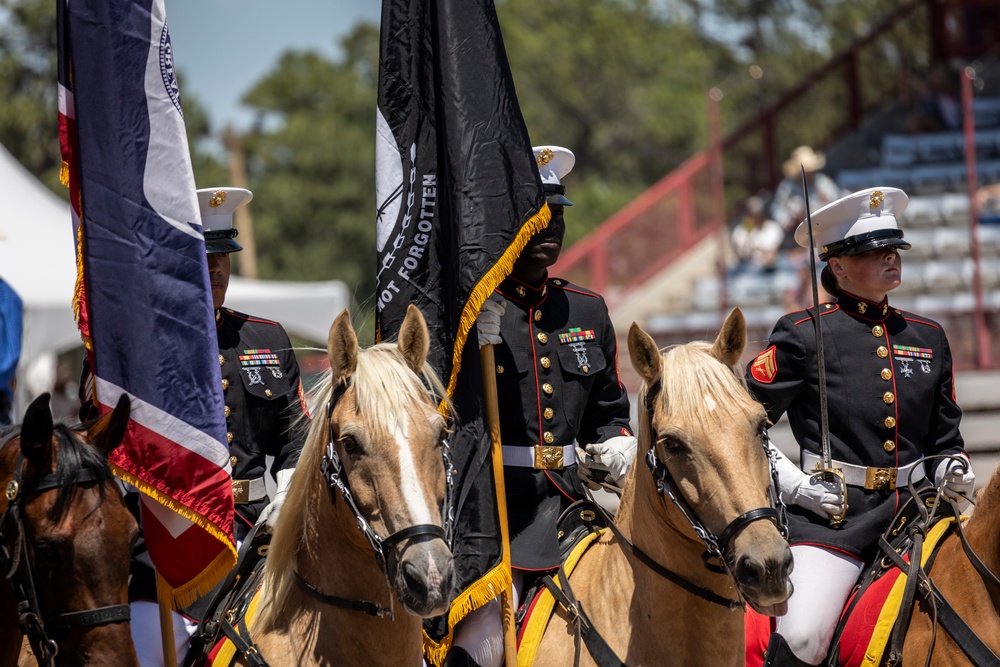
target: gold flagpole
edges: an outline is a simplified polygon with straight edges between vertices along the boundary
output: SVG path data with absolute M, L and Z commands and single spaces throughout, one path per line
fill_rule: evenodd
M 510 557 L 510 544 L 506 505 L 505 483 L 504 479 L 499 418 L 498 397 L 495 373 L 495 363 L 493 345 L 488 343 L 480 348 L 480 357 L 482 369 L 487 421 L 489 427 L 496 496 L 497 513 L 499 521 L 502 546 L 502 564 L 512 582 Z M 505 659 L 505 667 L 516 667 L 517 657 L 513 602 L 513 583 L 502 593 L 502 616 L 504 632 Z
M 172 615 L 172 609 L 169 601 L 165 600 L 162 595 L 158 595 L 158 604 L 162 646 L 164 661 L 164 665 L 168 667 L 173 667 L 177 665 L 176 650 L 174 639 L 174 631 Z M 167 585 L 158 572 L 156 574 L 158 591 L 162 591 L 167 589 Z

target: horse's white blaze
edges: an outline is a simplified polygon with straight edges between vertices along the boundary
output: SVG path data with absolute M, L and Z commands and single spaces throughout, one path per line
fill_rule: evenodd
M 406 506 L 410 509 L 414 523 L 431 523 L 432 516 L 425 499 L 417 472 L 414 458 L 405 423 L 399 422 L 396 427 L 394 435 L 399 447 L 400 489 L 406 502 Z

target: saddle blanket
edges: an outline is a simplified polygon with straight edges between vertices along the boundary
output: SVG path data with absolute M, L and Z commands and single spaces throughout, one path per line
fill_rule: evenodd
M 530 667 L 535 664 L 535 659 L 540 643 L 556 604 L 555 599 L 547 587 L 542 586 L 530 603 L 517 638 L 517 667 Z M 578 542 L 568 555 L 562 566 L 568 578 L 582 556 L 595 541 L 608 532 L 607 527 L 589 534 Z
M 845 622 L 840 642 L 840 667 L 877 667 L 880 663 L 898 615 L 907 576 L 899 568 L 893 567 L 869 585 Z M 745 617 L 746 649 L 746 667 L 762 667 L 770 635 L 774 629 L 774 619 L 757 613 L 748 608 Z M 925 565 L 927 560 L 934 552 L 954 519 L 938 521 L 928 532 L 922 549 L 921 566 Z M 853 598 L 848 599 L 848 607 Z

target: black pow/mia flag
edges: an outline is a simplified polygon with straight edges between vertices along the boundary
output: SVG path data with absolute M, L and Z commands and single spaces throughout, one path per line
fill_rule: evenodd
M 397 333 L 410 302 L 424 314 L 432 335 L 431 362 L 447 386 L 459 417 L 450 438 L 456 471 L 455 516 L 456 596 L 448 615 L 425 624 L 425 652 L 432 664 L 441 664 L 451 644 L 455 622 L 501 593 L 509 584 L 509 558 L 502 554 L 494 474 L 490 453 L 490 437 L 485 418 L 481 368 L 474 325 L 482 303 L 506 277 L 529 238 L 548 224 L 549 214 L 527 132 L 519 108 L 492 0 L 384 0 L 382 5 L 376 151 L 377 227 L 377 323 L 379 340 L 391 340 Z

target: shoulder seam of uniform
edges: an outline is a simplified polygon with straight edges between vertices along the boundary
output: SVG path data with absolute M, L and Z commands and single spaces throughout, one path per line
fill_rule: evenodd
M 587 290 L 584 288 L 580 288 L 569 283 L 566 283 L 562 285 L 555 285 L 555 287 L 563 290 L 597 299 L 603 298 L 598 293 Z
M 278 326 L 278 322 L 261 318 L 255 317 L 236 311 L 230 309 L 226 309 L 227 314 L 228 314 L 247 321 L 268 324 Z
M 812 320 L 813 316 L 807 308 L 802 310 L 789 313 L 790 316 L 801 312 L 807 315 L 803 318 L 793 322 L 796 326 L 805 322 Z M 839 310 L 839 305 L 834 305 L 834 306 L 820 313 L 820 317 L 831 314 Z
M 940 330 L 941 326 L 937 323 L 931 320 L 925 319 L 917 315 L 900 310 L 899 313 L 900 317 L 906 321 L 925 325 Z

